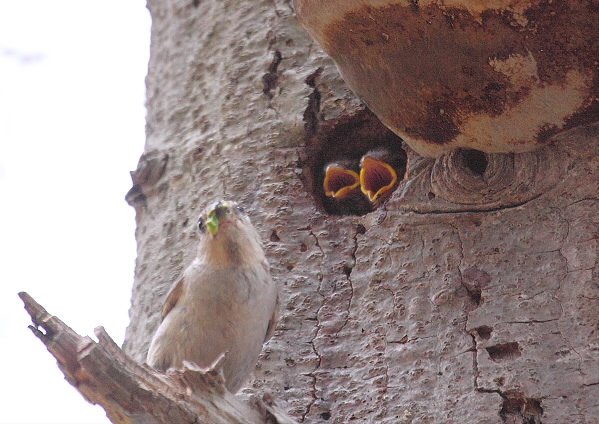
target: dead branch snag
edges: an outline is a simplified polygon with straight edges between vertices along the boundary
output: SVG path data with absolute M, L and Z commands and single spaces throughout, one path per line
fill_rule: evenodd
M 101 326 L 94 329 L 98 342 L 87 336 L 80 336 L 57 317 L 50 314 L 26 292 L 18 293 L 34 323 L 29 327 L 57 360 L 58 365 L 68 382 L 76 388 L 90 403 L 102 406 L 111 422 L 116 424 L 219 423 L 256 423 L 291 424 L 295 422 L 274 404 L 270 398 L 259 399 L 255 396 L 249 403 L 244 403 L 225 389 L 223 376 L 218 361 L 209 369 L 201 369 L 193 364 L 187 364 L 182 370 L 169 370 L 167 374 L 159 373 L 145 365 L 140 365 L 122 351 Z

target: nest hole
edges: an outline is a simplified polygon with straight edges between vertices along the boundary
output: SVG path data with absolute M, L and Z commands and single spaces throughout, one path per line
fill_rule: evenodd
M 407 165 L 407 155 L 402 146 L 403 140 L 382 124 L 374 114 L 365 108 L 358 113 L 320 122 L 313 131 L 309 131 L 303 171 L 305 185 L 320 209 L 331 215 L 365 215 L 382 205 L 392 194 L 405 177 Z

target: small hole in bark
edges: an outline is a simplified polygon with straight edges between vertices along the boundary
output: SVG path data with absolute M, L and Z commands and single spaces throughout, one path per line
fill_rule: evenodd
M 366 233 L 366 229 L 362 224 L 358 224 L 356 227 L 356 233 L 362 235 Z
M 277 50 L 274 51 L 273 59 L 262 79 L 263 83 L 263 92 L 270 100 L 273 97 L 272 92 L 276 87 L 277 83 L 279 77 L 278 68 L 282 60 L 282 54 Z
M 189 222 L 189 218 L 187 218 L 183 221 L 182 226 L 182 227 L 186 227 Z
M 296 264 L 288 264 L 286 267 L 286 268 L 288 271 L 292 271 L 296 266 Z
M 193 6 L 197 8 L 199 6 L 200 2 L 200 0 L 193 0 L 192 2 Z
M 482 290 L 478 287 L 473 286 L 464 284 L 464 285 L 469 296 L 475 305 L 480 305 L 482 298 Z
M 277 230 L 273 230 L 271 233 L 270 237 L 270 241 L 273 242 L 279 242 L 280 240 L 276 231 Z
M 488 340 L 491 336 L 493 329 L 492 327 L 486 326 L 482 326 L 475 329 L 475 330 L 479 337 L 483 340 Z
M 463 149 L 461 155 L 462 155 L 463 165 L 471 171 L 476 175 L 480 176 L 484 175 L 488 165 L 488 160 L 487 155 L 483 152 L 477 150 L 469 149 Z
M 343 273 L 348 277 L 350 276 L 353 268 L 348 266 L 343 266 Z
M 320 416 L 323 420 L 328 421 L 331 417 L 331 416 L 330 412 L 324 412 L 320 414 Z
M 310 122 L 315 121 L 316 125 L 306 125 L 306 142 L 305 159 L 303 163 L 303 181 L 306 187 L 312 194 L 316 204 L 330 215 L 364 215 L 376 209 L 389 198 L 404 178 L 407 164 L 407 155 L 402 146 L 402 140 L 380 122 L 373 113 L 365 109 L 355 114 L 324 121 L 314 118 Z
M 434 200 L 436 196 L 434 193 L 429 191 L 427 195 L 427 198 L 430 200 Z
M 486 348 L 487 352 L 488 352 L 491 359 L 496 362 L 500 361 L 509 360 L 515 359 L 521 356 L 521 353 L 518 342 L 511 342 L 509 343 L 500 344 Z
M 503 399 L 502 408 L 500 412 L 501 417 L 505 423 L 541 424 L 541 418 L 543 414 L 543 410 L 540 400 L 526 397 L 522 392 L 505 392 L 500 394 Z
M 301 243 L 300 246 L 300 250 L 301 252 L 305 252 L 307 251 L 307 247 L 305 243 Z

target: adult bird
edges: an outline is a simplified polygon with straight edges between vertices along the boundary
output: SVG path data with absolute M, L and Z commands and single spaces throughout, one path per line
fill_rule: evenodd
M 243 209 L 234 202 L 220 201 L 207 208 L 199 220 L 200 239 L 196 257 L 168 293 L 162 311 L 162 320 L 151 342 L 147 357 L 147 363 L 154 368 L 164 371 L 172 367 L 181 368 L 184 361 L 192 362 L 206 369 L 225 353 L 225 358 L 222 367 L 227 389 L 234 394 L 244 384 L 254 369 L 264 342 L 272 335 L 277 319 L 278 294 L 276 286 L 272 279 L 259 236 Z

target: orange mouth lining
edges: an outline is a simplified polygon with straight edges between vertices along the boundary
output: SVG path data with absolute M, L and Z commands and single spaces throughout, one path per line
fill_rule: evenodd
M 370 201 L 374 201 L 393 188 L 397 182 L 397 173 L 390 165 L 385 162 L 369 157 L 364 157 L 362 161 L 362 169 L 360 173 L 360 179 L 361 189 L 364 194 L 367 195 Z
M 360 185 L 360 177 L 355 171 L 335 165 L 330 165 L 326 170 L 323 185 L 326 196 L 339 199 L 345 197 Z

